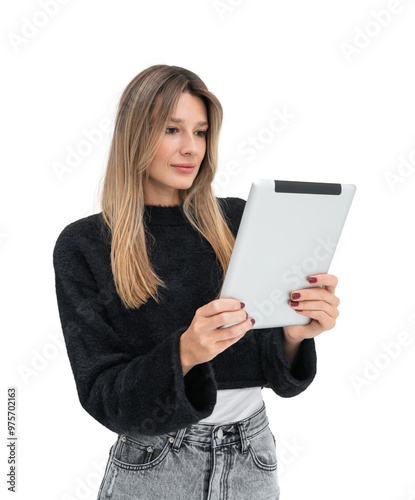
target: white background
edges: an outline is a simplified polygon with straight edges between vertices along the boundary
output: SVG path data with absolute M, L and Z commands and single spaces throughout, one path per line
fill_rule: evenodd
M 62 338 L 55 293 L 52 252 L 58 234 L 68 223 L 100 210 L 95 194 L 105 166 L 111 132 L 103 132 L 101 140 L 85 149 L 85 133 L 115 119 L 115 101 L 134 76 L 152 64 L 180 65 L 197 73 L 223 104 L 225 117 L 220 142 L 220 182 L 215 182 L 216 195 L 247 197 L 252 180 L 257 178 L 357 184 L 357 192 L 329 272 L 339 277 L 336 294 L 341 300 L 336 328 L 317 337 L 318 373 L 312 385 L 298 397 L 284 400 L 267 388 L 263 392 L 271 427 L 277 437 L 282 500 L 316 499 L 401 500 L 415 499 L 414 419 L 415 341 L 414 265 L 415 109 L 414 87 L 415 9 L 413 1 L 323 0 L 274 1 L 228 0 L 132 2 L 128 0 L 45 2 L 22 0 L 2 6 L 2 165 L 0 233 L 2 328 L 2 416 L 2 498 L 95 500 L 109 449 L 117 436 L 94 420 L 80 406 Z M 11 385 L 18 388 L 18 494 L 8 493 L 6 484 L 7 390 Z M 266 130 L 277 108 L 294 116 L 281 132 L 273 134 Z M 55 165 L 64 165 L 70 148 L 83 152 L 78 163 L 59 178 Z M 256 136 L 262 148 L 249 158 L 242 143 Z M 239 164 L 239 173 L 229 174 L 229 165 Z M 395 343 L 406 338 L 404 346 Z

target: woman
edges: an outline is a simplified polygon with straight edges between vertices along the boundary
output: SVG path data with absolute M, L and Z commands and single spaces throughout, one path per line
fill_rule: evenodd
M 315 276 L 323 288 L 298 289 L 291 303 L 298 313 L 313 318 L 309 325 L 252 330 L 253 322 L 237 297 L 218 298 L 246 201 L 236 197 L 215 198 L 211 185 L 217 171 L 218 141 L 222 118 L 222 106 L 196 74 L 177 66 L 155 65 L 138 74 L 125 89 L 120 100 L 102 193 L 102 212 L 81 219 L 66 226 L 57 239 L 53 255 L 59 312 L 67 350 L 81 405 L 96 420 L 118 435 L 110 451 L 98 498 L 128 499 L 279 499 L 275 438 L 270 429 L 261 391 L 266 386 L 282 397 L 293 397 L 308 388 L 316 373 L 315 335 L 334 327 L 339 301 L 334 293 L 338 278 L 327 274 Z M 238 323 L 223 329 L 220 325 Z

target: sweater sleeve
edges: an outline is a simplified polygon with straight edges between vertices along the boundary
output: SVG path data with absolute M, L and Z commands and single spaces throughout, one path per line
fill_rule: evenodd
M 198 364 L 183 376 L 180 355 L 180 336 L 189 327 L 185 325 L 175 331 L 165 331 L 165 339 L 148 352 L 136 353 L 124 342 L 111 322 L 105 308 L 90 307 L 97 301 L 100 291 L 82 246 L 82 240 L 66 227 L 58 237 L 53 253 L 57 302 L 65 343 L 80 403 L 89 414 L 107 428 L 119 434 L 123 433 L 133 436 L 135 432 L 151 435 L 174 431 L 192 424 L 210 415 L 215 407 L 217 387 L 213 370 L 209 362 Z M 147 332 L 136 332 L 143 335 Z
M 257 329 L 253 331 L 260 354 L 264 373 L 267 383 L 264 387 L 270 388 L 278 395 L 284 397 L 293 397 L 304 391 L 312 382 L 316 374 L 316 356 L 315 343 L 314 339 L 306 339 L 301 342 L 294 361 L 291 366 L 286 358 L 283 344 L 284 334 L 282 326 L 275 328 Z

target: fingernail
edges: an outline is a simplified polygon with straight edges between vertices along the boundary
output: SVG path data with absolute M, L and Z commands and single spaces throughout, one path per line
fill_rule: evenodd
M 301 296 L 301 294 L 299 293 L 293 293 L 292 295 L 292 299 L 299 299 Z
M 295 301 L 291 301 L 291 306 L 295 307 L 299 305 L 299 302 Z
M 313 277 L 309 277 L 311 278 L 308 278 L 309 283 L 315 283 L 317 282 L 317 278 Z
M 249 316 L 247 312 L 245 310 L 246 314 L 246 318 L 247 320 Z
M 241 302 L 240 301 L 241 307 L 241 308 L 245 308 L 245 303 Z
M 253 326 L 255 323 L 255 321 L 252 317 L 251 320 L 250 320 Z

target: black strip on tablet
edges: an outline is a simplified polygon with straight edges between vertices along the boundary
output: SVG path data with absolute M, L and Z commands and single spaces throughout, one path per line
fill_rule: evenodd
M 291 193 L 314 194 L 341 195 L 341 184 L 329 183 L 302 182 L 290 181 L 282 181 L 274 180 L 275 186 L 275 192 Z

